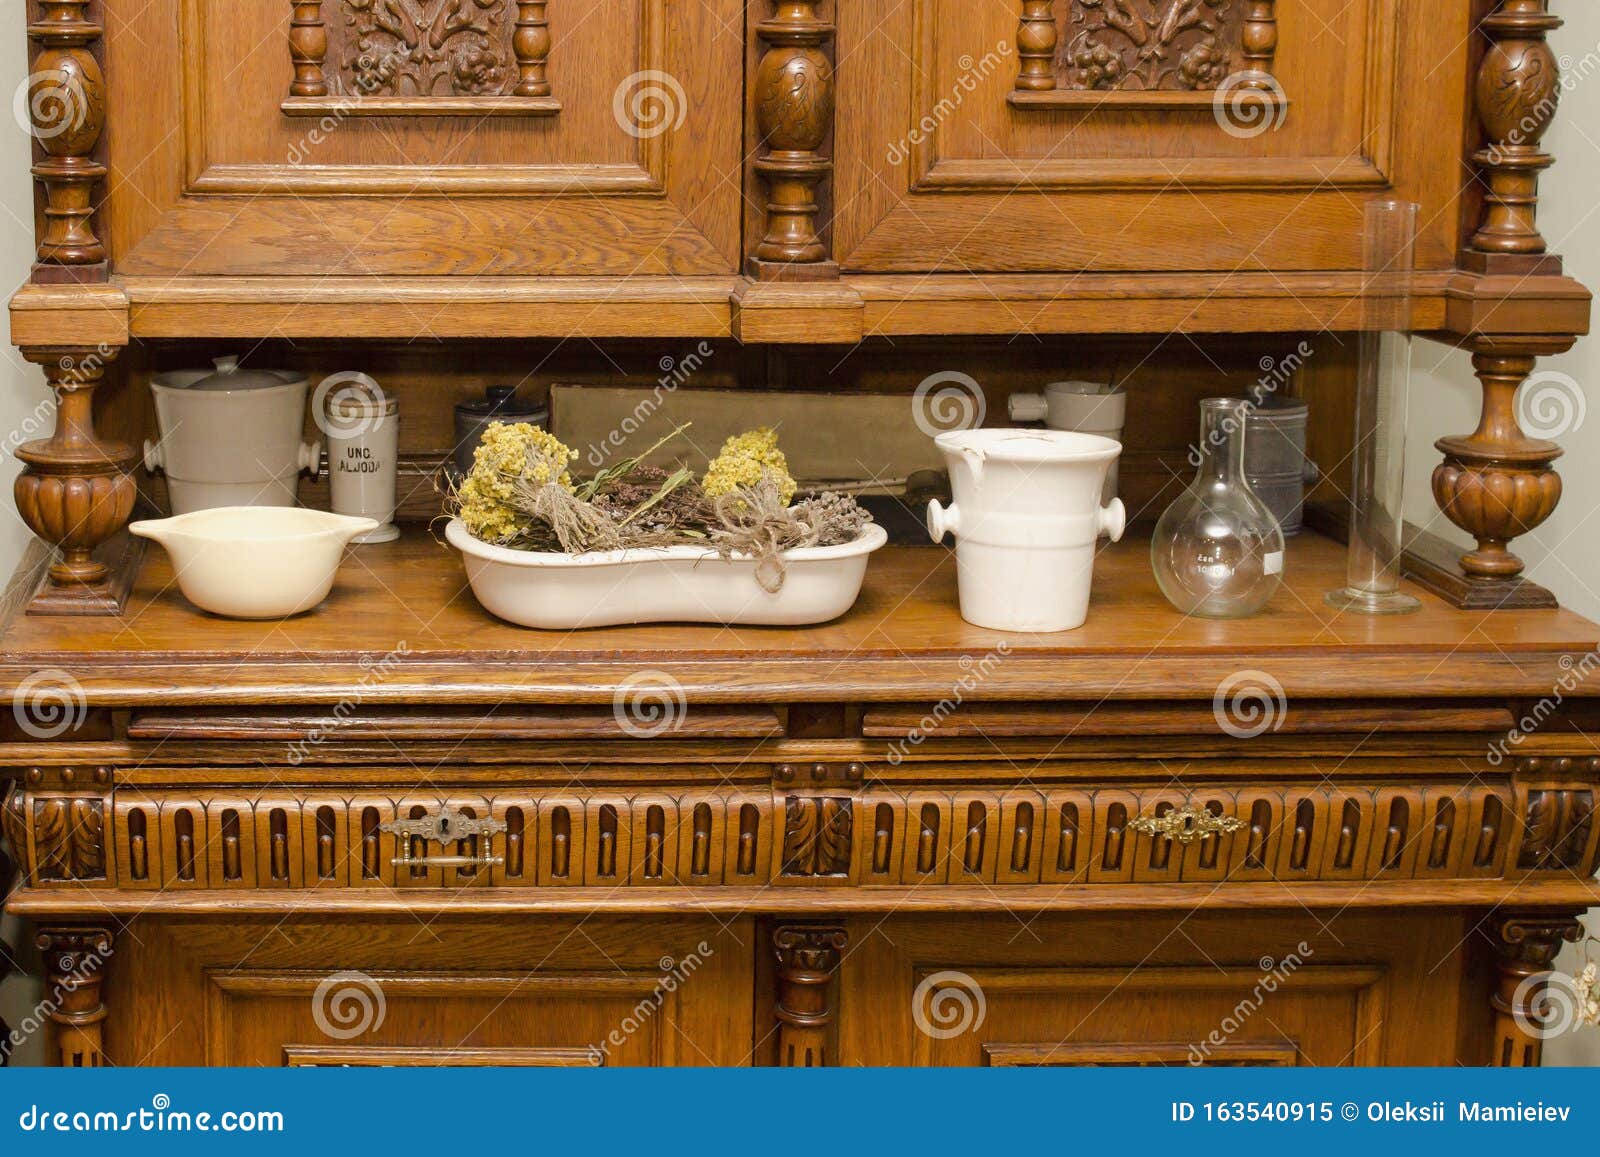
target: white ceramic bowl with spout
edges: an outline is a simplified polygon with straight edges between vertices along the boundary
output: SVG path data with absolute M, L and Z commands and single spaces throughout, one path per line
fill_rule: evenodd
M 201 609 L 232 619 L 277 619 L 301 613 L 319 605 L 330 593 L 347 544 L 355 537 L 378 528 L 378 521 L 298 508 L 249 506 L 206 509 L 165 519 L 132 523 L 129 532 L 161 543 L 171 557 L 178 584 L 184 596 Z

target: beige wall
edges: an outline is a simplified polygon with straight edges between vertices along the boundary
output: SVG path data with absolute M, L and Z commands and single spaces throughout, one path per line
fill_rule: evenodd
M 1568 23 L 1552 40 L 1574 79 L 1548 143 L 1561 162 L 1544 180 L 1541 222 L 1554 248 L 1566 257 L 1569 272 L 1590 286 L 1600 286 L 1600 145 L 1600 5 L 1557 2 Z M 1546 527 L 1518 546 L 1536 580 L 1554 589 L 1566 605 L 1600 620 L 1600 410 L 1599 397 L 1595 414 L 1561 439 L 1568 452 L 1561 469 L 1567 486 L 1564 503 Z M 1435 345 L 1420 343 L 1409 425 L 1408 517 L 1443 534 L 1460 536 L 1436 514 L 1428 490 L 1428 477 L 1437 458 L 1431 443 L 1443 434 L 1467 432 L 1477 423 L 1478 390 L 1466 357 Z M 9 287 L 24 281 L 31 260 L 33 229 L 28 139 L 8 114 L 0 120 L 0 281 Z M 7 432 L 7 453 L 0 463 L 0 496 L 6 495 L 17 468 L 9 454 L 10 432 L 21 429 L 48 395 L 40 371 L 22 361 L 8 342 L 0 344 L 0 429 Z M 25 75 L 24 4 L 0 2 L 0 96 L 8 100 Z M 1583 386 L 1600 381 L 1600 339 L 1583 342 L 1571 354 L 1548 362 Z M 0 500 L 0 573 L 10 573 L 28 536 L 9 500 Z M 1549 1052 L 1557 1062 L 1600 1065 L 1600 1031 L 1556 1041 Z M 15 978 L 0 988 L 0 1008 L 12 1024 L 19 1023 L 38 996 L 34 987 Z M 16 942 L 16 928 L 6 927 L 6 940 Z

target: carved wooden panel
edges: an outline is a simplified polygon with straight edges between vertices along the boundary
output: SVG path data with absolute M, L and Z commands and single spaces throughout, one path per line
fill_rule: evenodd
M 282 111 L 296 116 L 434 116 L 553 115 L 561 106 L 551 96 L 547 68 L 552 42 L 544 0 L 294 0 L 288 45 L 296 76 Z
M 1399 0 L 1297 0 L 1293 18 L 1263 19 L 1264 7 L 1235 0 L 1208 12 L 1226 13 L 1226 64 L 1190 67 L 1197 88 L 1184 88 L 1180 63 L 1199 25 L 1143 61 L 1123 33 L 1100 31 L 1092 39 L 1124 49 L 1146 89 L 1093 73 L 1094 62 L 1068 68 L 1068 49 L 1089 24 L 1072 25 L 1067 0 L 975 6 L 960 0 L 909 0 L 888 13 L 840 5 L 835 17 L 852 66 L 837 73 L 840 128 L 833 143 L 832 255 L 846 273 L 1264 270 L 1359 270 L 1361 207 L 1369 193 L 1384 190 L 1425 205 L 1418 266 L 1443 269 L 1455 258 L 1465 210 L 1459 198 L 1460 139 L 1467 131 L 1468 59 L 1458 49 L 1472 34 L 1467 8 L 1448 4 L 1423 23 Z M 1113 0 L 1108 7 L 1080 9 L 1088 23 L 1129 12 L 1135 34 L 1160 43 L 1166 15 L 1184 10 L 1151 0 Z M 1245 53 L 1245 25 L 1259 28 L 1250 52 Z
M 1046 0 L 1022 0 L 1018 30 L 1019 68 L 1013 103 L 1021 107 L 1180 108 L 1191 104 L 1208 105 L 1218 91 L 1245 89 L 1258 93 L 1265 112 L 1283 102 L 1282 90 L 1270 73 L 1279 42 L 1274 0 L 1069 0 L 1062 6 Z M 1065 27 L 1057 26 L 1059 8 Z
M 1596 776 L 1600 774 L 1600 759 L 1536 758 L 1519 761 L 1518 769 L 1521 780 L 1516 794 L 1517 832 L 1518 838 L 1511 862 L 1522 872 L 1558 872 L 1589 876 L 1600 870 L 1600 826 L 1595 817 Z
M 1600 867 L 1600 829 L 1593 812 L 1599 760 L 1531 760 L 1515 780 L 1427 779 L 1413 784 L 1300 782 L 1088 787 L 1042 783 L 1019 789 L 958 785 L 905 792 L 874 782 L 797 790 L 786 786 L 522 789 L 406 793 L 283 788 L 266 791 L 118 788 L 112 798 L 16 792 L 1 814 L 34 882 L 46 886 L 101 880 L 133 890 L 345 889 L 845 885 L 857 886 L 1213 883 L 1489 879 L 1535 872 L 1591 873 Z M 407 857 L 386 824 L 436 815 L 446 806 L 463 817 L 494 820 L 494 832 L 440 843 L 411 835 Z
M 120 273 L 130 276 L 358 276 L 447 277 L 733 275 L 741 262 L 740 194 L 744 43 L 741 0 L 676 5 L 667 0 L 611 0 L 590 4 L 462 1 L 454 7 L 479 24 L 490 14 L 505 37 L 499 90 L 454 95 L 455 74 L 435 78 L 431 95 L 415 95 L 409 80 L 394 94 L 354 100 L 331 89 L 339 73 L 346 16 L 343 0 L 293 5 L 289 0 L 151 0 L 126 13 L 117 33 L 132 53 L 173 62 L 171 69 L 112 68 L 107 75 L 110 109 L 156 109 L 159 115 L 124 117 L 104 140 L 113 184 L 131 191 L 101 209 Z M 519 96 L 518 44 L 549 40 L 548 96 Z M 407 0 L 405 11 L 449 13 L 446 0 Z M 291 107 L 318 116 L 285 116 L 282 105 L 292 84 Z M 561 115 L 521 115 L 551 106 L 559 95 Z M 326 95 L 299 95 L 328 79 Z M 693 68 L 676 58 L 691 44 Z M 519 8 L 534 14 L 519 28 Z M 396 0 L 373 7 L 398 12 Z

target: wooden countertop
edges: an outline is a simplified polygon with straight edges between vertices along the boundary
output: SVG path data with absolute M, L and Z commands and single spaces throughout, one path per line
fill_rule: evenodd
M 66 670 L 93 704 L 214 703 L 335 703 L 352 696 L 364 703 L 603 703 L 627 677 L 649 669 L 667 672 L 697 701 L 938 701 L 957 692 L 964 700 L 1211 697 L 1230 672 L 1265 671 L 1291 696 L 1547 695 L 1561 680 L 1576 684 L 1566 695 L 1600 695 L 1600 679 L 1584 683 L 1584 656 L 1600 647 L 1600 627 L 1564 610 L 1461 612 L 1418 590 L 1422 611 L 1393 619 L 1332 612 L 1321 596 L 1342 582 L 1343 548 L 1310 533 L 1291 542 L 1285 585 L 1264 615 L 1228 622 L 1183 618 L 1160 597 L 1149 566 L 1147 541 L 1139 534 L 1104 550 L 1097 564 L 1089 622 L 1079 631 L 1047 635 L 1003 634 L 969 626 L 958 615 L 952 552 L 937 548 L 889 547 L 874 557 L 857 607 L 833 623 L 807 629 L 644 626 L 565 632 L 531 631 L 500 622 L 478 607 L 456 554 L 416 526 L 395 543 L 354 549 L 328 602 L 293 620 L 265 623 L 229 621 L 198 612 L 178 592 L 166 552 L 152 545 L 123 616 L 116 618 L 13 618 L 0 638 L 0 685 L 12 689 L 43 668 Z

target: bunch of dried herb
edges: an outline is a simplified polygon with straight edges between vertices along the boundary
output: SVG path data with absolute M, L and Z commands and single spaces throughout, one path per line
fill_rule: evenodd
M 836 545 L 854 541 L 872 519 L 851 497 L 831 492 L 791 502 L 797 489 L 773 430 L 762 428 L 729 438 L 701 482 L 688 469 L 667 470 L 643 464 L 654 452 L 688 428 L 682 426 L 638 456 L 616 464 L 584 481 L 573 481 L 567 468 L 577 455 L 545 431 L 524 423 L 509 426 L 495 422 L 486 431 L 471 474 L 448 495 L 447 507 L 479 540 L 523 550 L 574 553 L 693 544 L 708 545 L 724 557 L 755 558 L 759 582 L 770 592 L 781 588 L 784 576 L 781 552 L 802 547 Z

